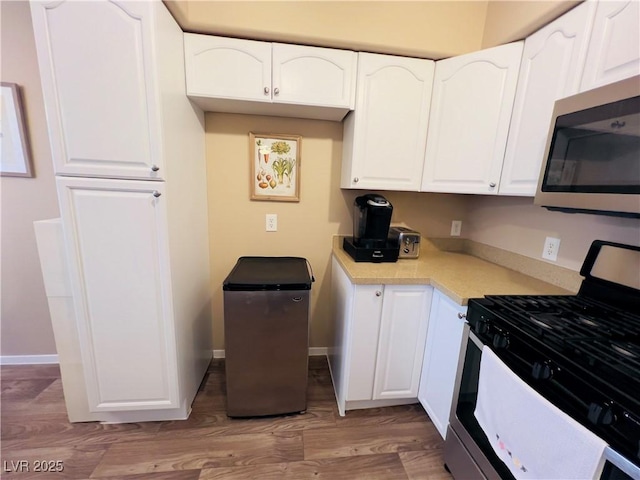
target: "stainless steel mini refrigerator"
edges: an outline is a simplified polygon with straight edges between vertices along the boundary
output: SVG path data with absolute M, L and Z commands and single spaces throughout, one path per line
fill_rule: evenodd
M 227 399 L 227 414 L 232 417 L 261 416 L 306 411 L 306 397 L 308 370 L 309 303 L 312 278 L 306 259 L 297 257 L 241 257 L 223 283 L 224 301 L 225 351 Z

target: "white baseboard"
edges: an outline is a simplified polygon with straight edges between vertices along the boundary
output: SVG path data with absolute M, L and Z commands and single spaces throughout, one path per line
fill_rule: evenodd
M 328 347 L 310 347 L 309 350 L 309 356 L 326 356 L 328 352 Z
M 309 347 L 309 356 L 326 356 L 328 351 L 328 347 Z M 213 349 L 213 358 L 218 359 L 225 358 L 225 349 L 217 350 Z
M 49 364 L 59 364 L 58 354 L 51 354 L 49 355 L 0 355 L 0 365 L 26 365 Z M 328 351 L 328 347 L 309 347 L 309 356 L 326 356 Z M 213 350 L 213 359 L 225 358 L 225 352 L 224 348 L 219 350 Z
M 50 354 L 48 355 L 0 355 L 0 365 L 26 365 L 49 364 L 59 364 L 58 354 Z

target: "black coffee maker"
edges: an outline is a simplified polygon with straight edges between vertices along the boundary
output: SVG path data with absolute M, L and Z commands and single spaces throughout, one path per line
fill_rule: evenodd
M 399 251 L 397 242 L 389 241 L 388 237 L 393 208 L 391 204 L 385 197 L 375 194 L 367 194 L 354 199 L 353 238 L 346 237 L 343 242 L 343 248 L 348 253 L 358 262 L 393 262 L 397 261 Z

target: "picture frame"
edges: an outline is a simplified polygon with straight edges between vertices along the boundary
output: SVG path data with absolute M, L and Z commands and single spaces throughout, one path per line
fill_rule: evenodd
M 33 177 L 32 160 L 28 139 L 22 100 L 19 87 L 16 83 L 0 82 L 1 93 L 0 100 L 0 116 L 1 120 L 0 141 L 1 146 L 0 155 L 0 175 L 4 176 L 25 177 Z
M 296 202 L 300 201 L 301 142 L 302 137 L 298 135 L 264 134 L 250 132 L 249 137 L 251 170 L 250 185 L 250 200 Z

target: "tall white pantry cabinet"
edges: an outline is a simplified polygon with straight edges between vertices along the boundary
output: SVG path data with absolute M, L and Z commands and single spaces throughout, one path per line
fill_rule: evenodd
M 64 379 L 83 381 L 87 406 L 68 413 L 72 421 L 95 420 L 121 422 L 186 418 L 211 356 L 210 282 L 203 113 L 186 99 L 182 32 L 162 2 L 94 1 L 32 1 L 31 9 L 59 200 L 73 302 L 79 358 L 60 358 L 65 396 L 79 389 Z M 81 362 L 82 377 L 65 375 L 66 364 Z

